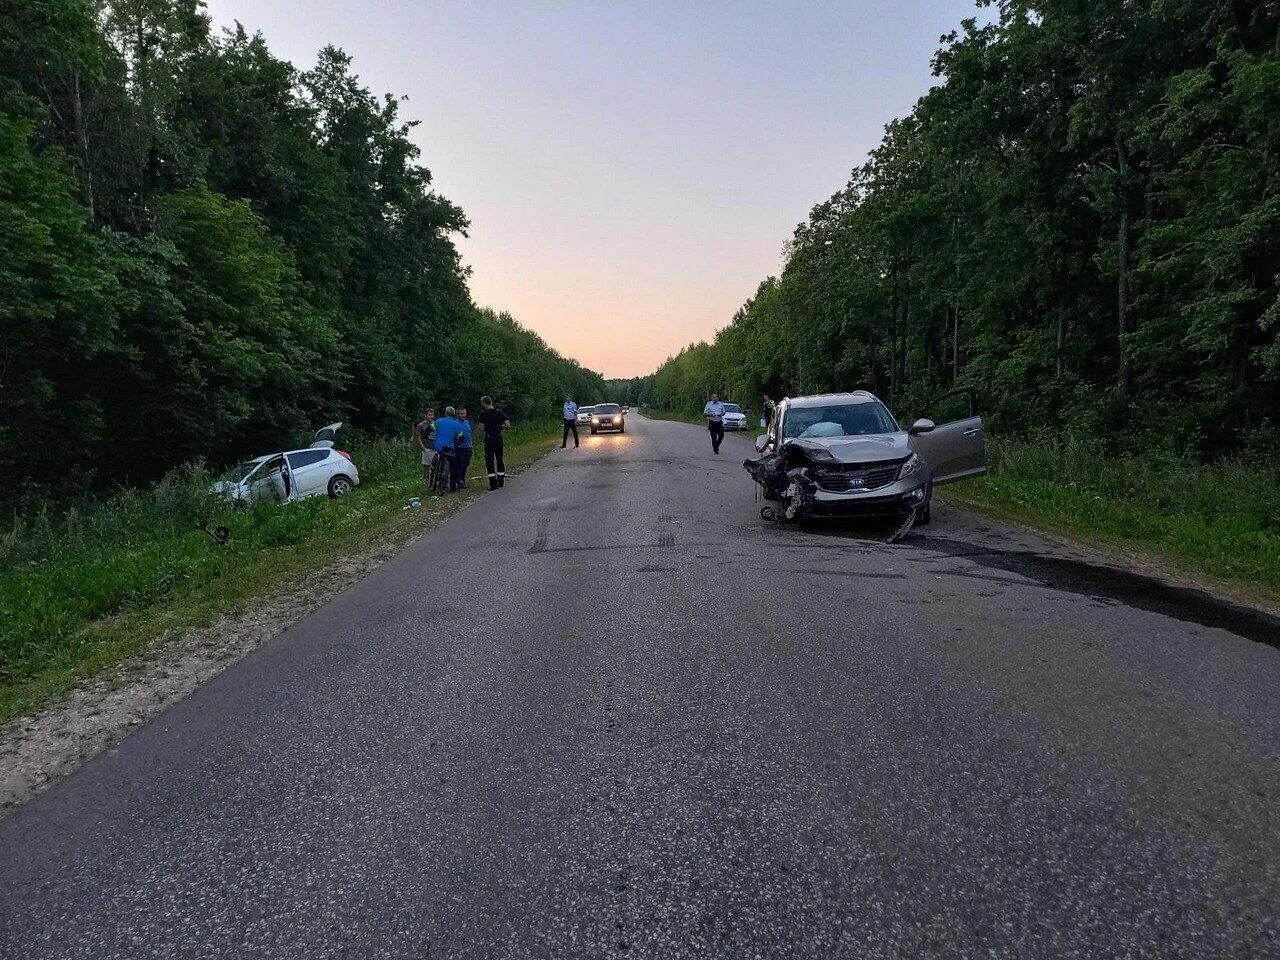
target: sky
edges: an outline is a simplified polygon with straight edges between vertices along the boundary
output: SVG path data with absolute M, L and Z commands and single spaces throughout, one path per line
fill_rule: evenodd
M 274 54 L 305 70 L 323 45 L 333 42 L 354 58 L 353 68 L 370 90 L 408 96 L 401 113 L 421 122 L 413 134 L 438 191 L 463 208 L 472 225 L 459 245 L 477 304 L 509 312 L 560 352 L 609 377 L 642 376 L 688 343 L 713 336 L 766 277 L 781 272 L 783 246 L 811 208 L 838 190 L 880 140 L 885 123 L 906 113 L 934 82 L 929 63 L 942 35 L 976 12 L 973 0 L 926 0 L 595 2 L 380 0 L 207 0 L 215 24 L 263 32 Z

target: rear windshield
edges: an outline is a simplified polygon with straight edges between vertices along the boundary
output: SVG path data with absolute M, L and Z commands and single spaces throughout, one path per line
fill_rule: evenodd
M 619 413 L 621 409 L 619 405 L 615 404 L 601 404 L 593 408 L 593 412 L 600 415 L 609 415 Z
M 724 403 L 723 405 L 726 413 L 740 413 L 741 409 L 739 405 L 735 403 Z
M 896 432 L 899 428 L 887 409 L 877 401 L 862 403 L 803 408 L 792 408 L 786 411 L 783 426 L 783 439 L 799 438 L 806 439 L 877 434 Z

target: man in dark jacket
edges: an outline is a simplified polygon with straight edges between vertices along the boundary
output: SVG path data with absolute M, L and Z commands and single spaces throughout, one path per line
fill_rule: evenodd
M 511 425 L 507 413 L 496 407 L 491 397 L 485 395 L 482 399 L 483 410 L 479 418 L 484 434 L 485 459 L 490 491 L 505 486 L 505 468 L 503 444 L 503 430 Z

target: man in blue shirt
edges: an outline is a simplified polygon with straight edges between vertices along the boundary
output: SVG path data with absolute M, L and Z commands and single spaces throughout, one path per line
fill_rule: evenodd
M 437 420 L 434 444 L 434 450 L 448 458 L 450 466 L 450 491 L 458 490 L 461 480 L 459 467 L 461 460 L 458 449 L 458 435 L 463 432 L 463 423 L 456 418 L 456 409 L 451 406 L 445 408 L 445 416 Z
M 472 426 L 469 422 L 466 405 L 458 405 L 456 415 L 461 424 L 460 432 L 464 438 L 458 442 L 458 450 L 460 461 L 460 484 L 461 488 L 466 488 L 466 475 L 473 455 Z
M 724 435 L 723 417 L 725 413 L 725 406 L 719 399 L 717 393 L 712 393 L 709 401 L 704 408 L 704 414 L 707 418 L 714 454 L 718 454 Z
M 566 394 L 563 409 L 563 415 L 564 429 L 562 441 L 562 449 L 566 447 L 568 438 L 572 431 L 575 449 L 579 446 L 579 438 L 576 426 L 578 407 L 571 395 Z

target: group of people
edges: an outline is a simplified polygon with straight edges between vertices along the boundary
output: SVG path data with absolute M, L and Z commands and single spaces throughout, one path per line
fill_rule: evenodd
M 424 480 L 430 490 L 432 469 L 438 457 L 446 458 L 449 469 L 449 490 L 455 491 L 465 488 L 467 472 L 473 456 L 473 430 L 465 404 L 445 407 L 444 416 L 437 419 L 434 408 L 428 408 L 422 421 L 416 425 L 414 436 L 421 450 Z M 503 445 L 503 431 L 512 425 L 508 415 L 496 405 L 491 397 L 485 395 L 481 400 L 483 410 L 478 418 L 483 434 L 486 466 L 490 491 L 504 487 L 506 474 Z

